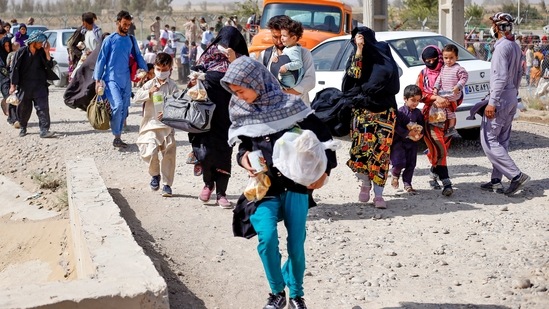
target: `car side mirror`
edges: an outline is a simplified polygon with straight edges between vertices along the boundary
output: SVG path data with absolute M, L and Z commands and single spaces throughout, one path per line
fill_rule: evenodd
M 397 65 L 399 77 L 401 77 L 403 75 L 403 71 L 400 67 L 400 66 Z

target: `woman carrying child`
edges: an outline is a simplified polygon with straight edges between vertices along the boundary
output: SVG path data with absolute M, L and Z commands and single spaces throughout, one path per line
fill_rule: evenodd
M 422 101 L 424 104 L 423 113 L 425 116 L 426 123 L 424 131 L 424 139 L 428 148 L 427 156 L 431 164 L 430 173 L 431 171 L 431 179 L 429 183 L 432 189 L 438 190 L 442 188 L 437 180 L 441 179 L 443 186 L 442 195 L 449 196 L 453 194 L 452 184 L 449 175 L 446 161 L 451 140 L 451 137 L 446 137 L 444 128 L 430 124 L 428 120 L 431 106 L 442 108 L 450 106 L 450 102 L 446 98 L 433 94 L 435 82 L 440 73 L 444 63 L 442 53 L 438 46 L 430 45 L 424 48 L 421 56 L 426 66 L 420 73 L 418 77 L 417 84 L 423 92 Z
M 329 171 L 337 165 L 335 151 L 325 150 L 328 161 L 325 173 L 316 181 L 306 187 L 287 178 L 274 167 L 272 155 L 275 142 L 286 132 L 296 127 L 313 131 L 321 142 L 332 139 L 328 130 L 299 97 L 285 94 L 274 76 L 260 63 L 248 57 L 241 57 L 233 62 L 221 82 L 225 88 L 233 93 L 229 107 L 229 113 L 232 124 L 229 130 L 229 143 L 232 145 L 240 141 L 237 159 L 238 164 L 248 171 L 250 176 L 254 177 L 256 172 L 250 165 L 248 154 L 260 149 L 268 167 L 267 175 L 271 180 L 271 184 L 264 198 L 256 202 L 257 208 L 250 220 L 258 236 L 259 243 L 257 249 L 265 270 L 271 291 L 268 301 L 264 308 L 274 309 L 285 308 L 287 303 L 285 287 L 289 288 L 289 309 L 306 308 L 304 300 L 303 282 L 305 267 L 305 253 L 306 221 L 309 203 L 307 190 L 322 188 Z M 281 266 L 277 225 L 279 220 L 283 220 L 288 234 L 288 260 Z

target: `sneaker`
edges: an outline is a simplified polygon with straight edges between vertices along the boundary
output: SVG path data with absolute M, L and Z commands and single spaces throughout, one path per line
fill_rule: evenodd
M 289 308 L 292 309 L 307 309 L 307 307 L 305 303 L 305 300 L 301 297 L 298 297 L 294 298 L 290 298 L 289 301 Z
M 212 188 L 210 188 L 206 185 L 205 185 L 202 190 L 199 196 L 199 199 L 203 202 L 205 203 L 209 201 L 212 193 L 215 187 L 214 185 Z
M 366 203 L 369 201 L 370 197 L 370 193 L 371 187 L 369 186 L 364 186 L 362 185 L 360 190 L 359 197 L 359 202 Z
M 172 197 L 172 190 L 170 186 L 166 185 L 164 185 L 162 191 L 162 196 L 165 197 Z
M 392 176 L 391 186 L 395 189 L 398 189 L 399 187 L 399 177 L 397 176 Z
M 13 124 L 13 126 L 16 130 L 17 129 L 21 128 L 20 122 L 19 121 L 15 121 Z
M 444 179 L 442 180 L 443 186 L 444 186 L 442 191 L 442 195 L 447 196 L 447 197 L 452 195 L 454 191 L 452 187 L 452 183 L 451 183 L 450 179 Z
M 450 127 L 452 128 L 448 128 L 448 129 L 444 136 L 445 137 L 461 138 L 460 134 L 458 132 L 455 128 L 456 127 Z
M 23 137 L 27 135 L 27 129 L 24 127 L 23 126 L 20 130 L 19 137 Z
M 150 183 L 150 186 L 151 190 L 156 191 L 159 189 L 161 177 L 162 176 L 158 175 L 156 176 L 152 176 Z
M 287 303 L 285 291 L 275 294 L 269 293 L 269 296 L 267 304 L 262 308 L 264 309 L 281 309 L 285 307 Z
M 510 183 L 508 189 L 504 192 L 506 196 L 507 195 L 511 195 L 513 194 L 523 187 L 531 178 L 527 174 L 523 173 L 520 174 L 520 175 L 514 178 L 513 179 Z
M 41 131 L 40 134 L 40 138 L 50 138 L 54 137 L 55 133 L 51 131 L 47 130 L 48 131 Z
M 481 190 L 486 191 L 495 192 L 501 194 L 505 193 L 504 192 L 504 188 L 502 184 L 500 179 L 492 179 L 491 181 L 480 185 Z
M 113 146 L 117 148 L 126 148 L 128 145 L 124 142 L 120 139 L 122 138 L 114 138 L 113 142 Z
M 374 197 L 373 201 L 374 203 L 375 208 L 382 209 L 386 209 L 387 207 L 385 200 L 384 201 L 383 197 Z
M 227 196 L 218 196 L 217 199 L 217 205 L 224 209 L 232 209 L 232 203 L 225 197 Z

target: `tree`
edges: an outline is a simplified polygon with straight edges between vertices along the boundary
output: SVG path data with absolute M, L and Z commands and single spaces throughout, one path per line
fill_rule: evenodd
M 21 5 L 21 11 L 23 12 L 30 13 L 34 12 L 34 0 L 22 0 Z
M 438 19 L 438 0 L 405 0 L 404 3 L 404 8 L 400 17 L 403 20 L 408 20 L 407 24 L 409 24 L 413 28 L 418 28 L 422 27 L 422 22 L 427 18 L 428 21 L 434 21 Z
M 259 16 L 261 11 L 258 4 L 259 0 L 247 0 L 244 2 L 239 2 L 235 3 L 234 15 L 240 16 L 244 16 L 248 17 L 254 14 L 256 14 L 256 16 Z
M 130 0 L 130 4 L 129 9 L 131 13 L 131 14 L 138 15 L 145 10 L 147 2 L 149 1 L 145 0 Z
M 482 20 L 482 18 L 484 14 L 484 8 L 479 5 L 475 4 L 474 4 L 465 8 L 465 13 L 464 11 L 465 19 L 473 18 L 471 19 L 475 20 L 479 20 L 478 21 Z
M 0 0 L 0 13 L 3 13 L 7 11 L 8 7 L 8 0 Z
M 173 0 L 159 0 L 158 3 L 158 11 L 162 13 L 167 15 L 171 15 L 173 10 L 173 9 L 171 6 L 171 4 Z

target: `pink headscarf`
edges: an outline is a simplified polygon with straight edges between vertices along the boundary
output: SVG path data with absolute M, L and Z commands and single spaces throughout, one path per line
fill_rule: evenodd
M 433 45 L 429 45 L 424 48 L 422 52 L 422 60 L 424 61 L 427 59 L 438 57 L 438 62 L 435 68 L 431 69 L 426 66 L 423 71 L 423 75 L 424 79 L 423 83 L 424 87 L 424 91 L 431 94 L 433 93 L 433 87 L 438 76 L 444 63 L 443 62 L 443 58 L 441 50 L 437 46 Z

